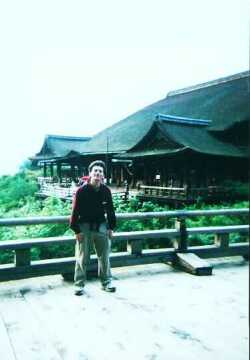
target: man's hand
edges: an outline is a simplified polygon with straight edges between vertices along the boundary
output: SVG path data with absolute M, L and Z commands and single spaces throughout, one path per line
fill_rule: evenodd
M 107 231 L 107 236 L 111 239 L 113 235 L 113 231 L 109 229 Z
M 82 242 L 84 238 L 84 237 L 83 233 L 80 233 L 76 234 L 76 239 L 78 242 Z

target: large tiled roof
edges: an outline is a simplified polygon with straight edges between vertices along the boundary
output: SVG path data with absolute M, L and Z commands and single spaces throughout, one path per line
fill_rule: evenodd
M 182 118 L 170 116 L 171 117 L 159 115 L 156 119 L 151 128 L 142 140 L 134 147 L 129 151 L 119 156 L 122 158 L 131 158 L 158 155 L 166 155 L 171 156 L 179 152 L 191 150 L 195 152 L 213 155 L 239 157 L 246 157 L 247 155 L 246 149 L 242 149 L 232 144 L 217 139 L 209 129 L 209 122 L 205 122 L 204 120 L 197 120 L 180 117 Z
M 249 95 L 249 72 L 245 72 L 235 75 L 183 89 L 171 92 L 163 99 L 142 109 L 95 135 L 83 148 L 83 154 L 95 154 L 106 153 L 107 149 L 107 142 L 109 152 L 118 153 L 127 151 L 135 146 L 148 133 L 158 114 L 165 114 L 180 117 L 209 120 L 211 121 L 209 128 L 214 131 L 225 130 L 238 123 L 246 121 L 250 119 Z
M 81 153 L 83 149 L 83 144 L 84 144 L 91 139 L 88 137 L 60 136 L 62 135 L 47 135 L 42 146 L 41 150 L 36 155 L 33 159 L 49 159 L 56 158 L 65 157 L 71 154 Z

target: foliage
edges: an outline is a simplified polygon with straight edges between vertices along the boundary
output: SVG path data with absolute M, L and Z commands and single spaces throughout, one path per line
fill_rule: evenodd
M 36 199 L 35 194 L 38 190 L 37 183 L 37 172 L 26 171 L 18 173 L 14 176 L 4 176 L 0 178 L 0 217 L 11 218 L 20 217 L 69 215 L 71 208 L 71 204 L 62 201 L 56 198 L 48 198 L 43 201 Z M 41 238 L 73 234 L 69 229 L 68 224 L 45 224 L 43 225 L 8 227 L 0 227 L 0 240 L 13 240 L 18 239 Z M 32 260 L 68 256 L 69 252 L 73 254 L 72 246 L 65 245 L 61 246 L 56 245 L 46 248 L 35 248 L 31 250 Z M 0 263 L 4 263 L 13 262 L 13 251 L 5 251 L 0 254 Z
M 186 223 L 187 227 L 197 227 L 220 226 L 224 226 L 246 224 L 248 221 L 248 216 L 222 215 L 215 216 L 200 216 L 187 218 Z M 174 228 L 175 218 L 153 218 L 155 219 L 139 220 L 124 220 L 118 222 L 117 231 L 130 231 L 153 230 L 167 228 Z M 116 198 L 114 202 L 117 212 L 157 212 L 170 210 L 170 206 L 160 206 L 151 202 L 145 202 L 141 204 L 137 199 L 132 199 L 127 204 Z M 210 209 L 233 208 L 248 208 L 248 202 L 243 201 L 236 203 L 224 203 L 217 205 L 210 205 L 200 202 L 185 207 L 184 210 L 203 210 Z M 206 245 L 214 243 L 214 236 L 211 234 L 200 234 L 198 235 L 193 235 L 189 237 L 189 245 Z M 144 248 L 148 248 L 171 247 L 171 241 L 165 239 L 151 240 L 149 239 L 144 242 Z M 230 234 L 230 242 L 235 242 L 246 241 L 246 236 L 239 234 Z M 122 248 L 118 246 L 120 252 Z
M 245 224 L 248 223 L 248 215 L 218 215 L 214 216 L 200 216 L 188 218 L 186 221 L 187 227 L 198 227 L 221 226 L 225 226 Z M 234 204 L 230 204 L 226 203 L 218 205 L 210 205 L 208 206 L 204 204 L 197 206 L 196 204 L 188 207 L 188 210 L 196 210 L 215 209 L 213 210 L 224 208 L 222 209 L 231 208 L 248 208 L 248 204 L 245 200 Z M 197 235 L 193 235 L 189 237 L 190 244 L 195 245 L 207 245 L 212 244 L 214 240 L 214 236 L 211 234 L 201 234 Z M 237 238 L 240 241 L 244 241 L 246 236 L 237 234 Z M 236 237 L 231 234 L 229 239 L 236 239 Z
M 221 185 L 227 188 L 230 188 L 231 194 L 231 195 L 233 198 L 248 199 L 249 197 L 249 184 L 247 183 L 243 183 L 239 181 L 225 180 Z
M 19 217 L 69 215 L 71 211 L 71 204 L 56 198 L 48 198 L 42 201 L 35 197 L 37 186 L 36 182 L 37 172 L 26 170 L 12 176 L 4 176 L 0 178 L 0 217 L 10 218 Z M 43 225 L 8 227 L 0 227 L 0 240 L 28 239 L 33 238 L 44 238 L 48 237 L 73 235 L 73 233 L 69 228 L 68 224 L 47 224 Z M 116 231 L 132 231 L 153 230 L 167 228 L 174 228 L 175 219 L 162 217 L 162 218 L 147 219 L 141 220 L 119 220 L 117 226 Z M 174 209 L 167 206 L 162 206 L 149 202 L 145 202 L 141 203 L 138 199 L 132 198 L 127 203 L 114 195 L 114 205 L 116 213 L 160 212 Z M 248 216 L 199 216 L 195 217 L 191 217 L 186 220 L 187 227 L 195 227 L 244 224 L 248 222 Z M 32 260 L 70 256 L 74 256 L 74 241 L 71 245 L 52 245 L 48 247 L 33 248 L 31 252 Z M 228 203 L 216 205 L 207 205 L 200 201 L 193 205 L 186 206 L 184 210 L 195 210 L 229 208 L 248 208 L 248 202 L 244 201 L 232 204 Z M 143 243 L 144 249 L 151 248 L 172 247 L 171 241 L 167 239 L 146 239 Z M 193 236 L 189 238 L 190 245 L 212 244 L 213 240 L 213 235 L 205 235 Z M 13 262 L 13 251 L 5 251 L 0 253 L 0 264 Z M 246 237 L 239 234 L 230 234 L 230 242 L 246 241 Z M 112 247 L 113 251 L 126 251 L 126 244 L 123 242 L 117 242 Z
M 22 172 L 26 170 L 32 170 L 33 168 L 31 160 L 28 159 L 24 160 L 21 164 L 19 169 L 21 173 Z
M 0 177 L 0 209 L 1 207 L 0 213 L 1 215 L 6 212 L 12 209 L 16 208 L 20 208 L 33 198 L 36 191 L 38 190 L 36 178 L 36 173 L 28 171 L 18 173 L 14 176 L 4 176 Z

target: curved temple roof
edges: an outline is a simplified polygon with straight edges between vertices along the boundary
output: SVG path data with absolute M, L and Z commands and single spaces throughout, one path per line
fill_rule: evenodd
M 195 151 L 212 154 L 231 156 L 245 156 L 244 152 L 239 146 L 230 144 L 223 134 L 239 124 L 243 127 L 243 135 L 246 123 L 250 120 L 250 110 L 249 97 L 250 82 L 249 71 L 179 90 L 171 92 L 165 98 L 142 109 L 98 133 L 93 138 L 52 135 L 47 135 L 40 151 L 32 160 L 48 160 L 74 156 L 78 154 L 82 156 L 106 154 L 108 149 L 109 153 L 119 154 L 123 158 L 128 156 L 135 157 L 137 152 L 138 156 L 161 154 L 191 149 Z M 154 134 L 151 129 L 156 126 L 161 135 L 163 143 L 162 147 L 150 148 L 146 140 Z M 168 147 L 171 138 L 174 144 Z M 146 145 L 143 149 L 140 144 Z
M 156 117 L 156 119 L 148 133 L 145 136 L 137 145 L 124 154 L 117 157 L 120 158 L 131 158 L 158 155 L 172 155 L 178 152 L 190 150 L 201 153 L 213 155 L 241 157 L 247 156 L 246 152 L 230 143 L 223 142 L 218 139 L 209 131 L 208 122 L 207 123 L 203 120 L 194 121 L 194 119 L 185 118 L 185 121 L 181 118 L 164 115 L 164 119 L 162 115 Z
M 110 153 L 119 153 L 127 151 L 133 148 L 136 144 L 140 142 L 150 129 L 156 118 L 160 114 L 167 114 L 171 117 L 187 118 L 200 121 L 199 119 L 210 120 L 209 130 L 214 131 L 226 130 L 233 125 L 250 119 L 249 96 L 249 72 L 245 72 L 235 75 L 169 93 L 166 98 L 154 103 L 118 122 L 112 126 L 100 132 L 91 139 L 88 143 L 83 146 L 82 155 L 106 153 L 108 144 L 108 149 Z
M 77 137 L 71 136 L 51 135 L 46 135 L 44 142 L 40 151 L 33 159 L 39 160 L 40 159 L 42 160 L 51 159 L 69 156 L 71 154 L 82 153 L 83 145 L 91 139 L 90 137 Z

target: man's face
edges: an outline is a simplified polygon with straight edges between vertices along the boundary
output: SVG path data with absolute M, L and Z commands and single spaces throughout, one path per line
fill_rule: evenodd
M 97 181 L 101 181 L 102 180 L 104 176 L 104 172 L 102 167 L 100 166 L 94 166 L 90 172 L 90 174 L 89 174 L 91 178 Z

